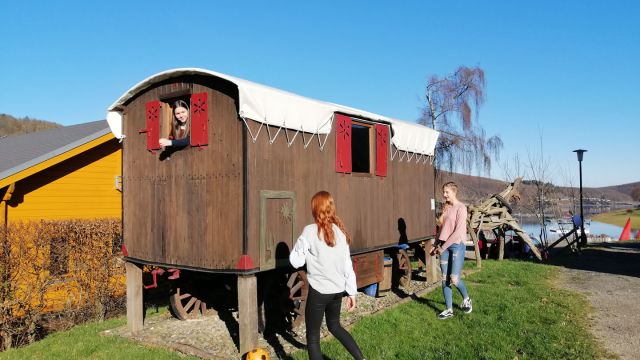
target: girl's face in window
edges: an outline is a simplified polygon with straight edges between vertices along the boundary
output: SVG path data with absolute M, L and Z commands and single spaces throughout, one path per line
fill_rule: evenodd
M 176 118 L 179 122 L 183 123 L 187 121 L 189 116 L 187 109 L 179 106 L 175 108 L 174 113 Z

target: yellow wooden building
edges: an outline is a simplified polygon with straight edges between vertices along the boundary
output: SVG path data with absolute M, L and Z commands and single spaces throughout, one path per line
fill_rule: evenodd
M 102 120 L 33 133 L 0 138 L 0 210 L 5 224 L 17 221 L 110 218 L 121 218 L 121 145 L 113 136 L 106 121 Z
M 15 286 L 16 295 L 27 306 L 36 306 L 45 303 L 45 311 L 60 310 L 69 304 L 79 304 L 90 301 L 85 294 L 95 290 L 94 284 L 86 285 L 87 279 L 105 282 L 113 295 L 122 295 L 124 291 L 124 275 L 118 272 L 112 272 L 111 251 L 112 244 L 99 240 L 85 241 L 92 248 L 80 254 L 66 254 L 66 236 L 45 240 L 35 240 L 29 233 L 29 224 L 38 224 L 42 220 L 76 220 L 121 219 L 121 145 L 113 135 L 106 121 L 102 120 L 33 133 L 0 138 L 0 220 L 6 229 L 14 225 L 25 232 L 19 235 L 24 241 L 9 243 L 10 252 L 21 256 L 10 257 L 12 282 Z M 76 268 L 79 261 L 97 260 L 88 256 L 89 250 L 94 254 L 99 254 L 104 263 L 88 263 L 79 268 L 90 268 L 89 276 Z M 32 246 L 40 241 L 51 241 L 43 246 Z M 42 303 L 38 295 L 43 288 L 45 292 Z M 21 307 L 14 305 L 16 314 L 21 315 Z M 32 291 L 39 286 L 41 290 Z

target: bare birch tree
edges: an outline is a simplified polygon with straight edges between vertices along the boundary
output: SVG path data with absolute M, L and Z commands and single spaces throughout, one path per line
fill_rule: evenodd
M 542 132 L 539 133 L 539 148 L 538 152 L 527 149 L 527 165 L 529 183 L 533 185 L 535 190 L 531 200 L 525 205 L 537 218 L 541 226 L 541 241 L 545 246 L 547 245 L 546 232 L 546 227 L 545 218 L 549 215 L 548 208 L 550 203 L 550 199 L 556 188 L 551 181 L 551 176 L 550 159 L 545 157 L 544 153 L 543 138 Z
M 429 79 L 426 89 L 426 103 L 420 123 L 442 132 L 436 150 L 436 163 L 437 167 L 451 171 L 458 169 L 470 173 L 472 169 L 490 171 L 493 157 L 497 159 L 503 144 L 499 136 L 495 135 L 488 137 L 485 131 L 478 123 L 478 109 L 484 102 L 486 98 L 485 88 L 486 84 L 484 71 L 478 67 L 470 68 L 461 65 L 453 74 L 443 77 L 434 75 Z

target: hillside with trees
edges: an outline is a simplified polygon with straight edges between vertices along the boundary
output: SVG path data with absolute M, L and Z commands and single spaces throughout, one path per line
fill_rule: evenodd
M 21 118 L 17 118 L 7 114 L 2 113 L 0 116 L 0 137 L 9 136 L 7 135 L 23 134 L 45 130 L 49 129 L 62 127 L 62 125 L 52 122 L 34 119 L 27 117 Z
M 477 176 L 472 176 L 444 171 L 438 171 L 437 182 L 437 196 L 440 197 L 440 189 L 443 183 L 450 181 L 456 182 L 459 186 L 462 197 L 465 202 L 472 204 L 478 203 L 483 199 L 504 190 L 509 183 L 499 180 Z M 607 202 L 620 203 L 631 203 L 634 201 L 640 201 L 633 198 L 632 194 L 636 188 L 640 188 L 640 182 L 614 186 L 595 188 L 587 187 L 583 188 L 583 197 L 586 199 L 599 200 Z M 573 201 L 577 202 L 579 198 L 579 190 L 575 187 L 568 187 L 556 186 L 552 184 L 547 184 L 551 190 L 546 200 L 551 201 Z M 536 187 L 533 180 L 524 179 L 520 191 L 522 198 L 519 204 L 523 207 L 536 201 Z
M 613 186 L 601 188 L 602 189 L 617 191 L 618 192 L 629 195 L 634 201 L 640 201 L 640 181 L 636 182 L 625 184 Z

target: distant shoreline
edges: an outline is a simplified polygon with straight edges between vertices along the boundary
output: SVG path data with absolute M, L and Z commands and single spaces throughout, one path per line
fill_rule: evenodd
M 629 209 L 617 210 L 610 212 L 599 214 L 592 217 L 593 220 L 614 225 L 624 227 L 627 221 L 627 219 L 631 219 L 631 229 L 640 229 L 640 209 L 635 209 Z

